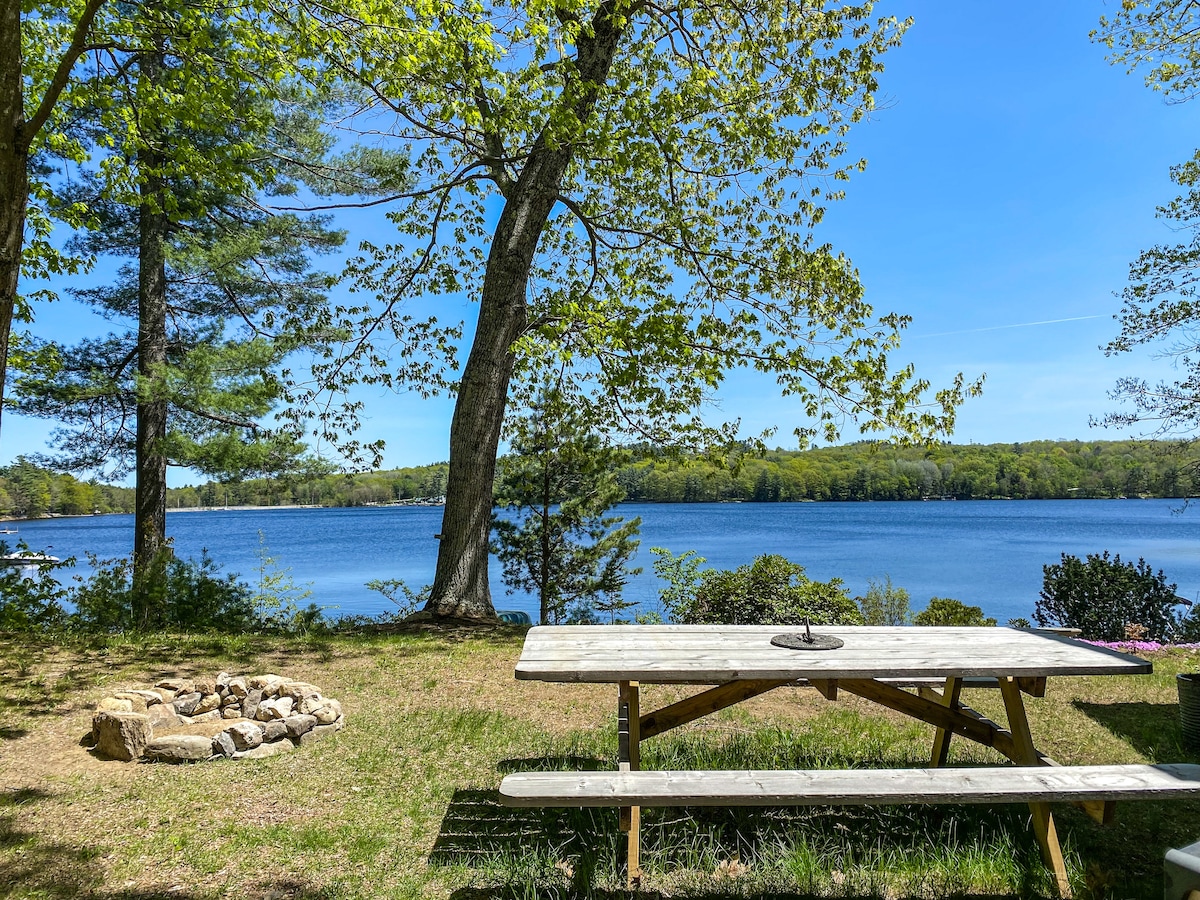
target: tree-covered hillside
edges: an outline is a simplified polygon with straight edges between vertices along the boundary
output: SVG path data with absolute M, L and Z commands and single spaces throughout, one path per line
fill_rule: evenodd
M 643 447 L 633 448 L 617 474 L 629 502 L 744 502 L 958 499 L 1050 499 L 1193 496 L 1200 494 L 1200 455 L 1171 443 L 1143 441 L 1043 442 L 903 448 L 862 443 L 800 452 L 774 451 L 762 456 L 735 456 L 720 460 L 674 455 Z M 358 474 L 334 474 L 305 479 L 254 479 L 171 489 L 168 493 L 169 508 L 300 505 L 355 506 L 424 501 L 439 502 L 446 489 L 447 464 L 443 463 Z M 23 458 L 0 470 L 0 515 L 12 517 L 132 512 L 133 489 L 82 481 L 38 467 Z M 497 487 L 497 500 L 504 502 L 503 490 Z
M 945 445 L 923 448 L 902 448 L 864 443 L 799 452 L 775 451 L 763 457 L 743 456 L 719 460 L 673 455 L 644 447 L 632 448 L 629 460 L 617 474 L 630 502 L 679 502 L 839 500 L 915 500 L 949 497 L 957 499 L 1048 499 L 1186 496 L 1200 493 L 1196 453 L 1164 442 L 1036 442 L 1017 444 Z M 447 464 L 352 475 L 340 474 L 302 481 L 250 480 L 233 484 L 209 484 L 170 491 L 171 507 L 295 504 L 337 506 L 391 503 L 441 497 L 445 489 Z
M 1037 499 L 1102 498 L 1154 496 L 1183 497 L 1200 491 L 1195 453 L 1164 442 L 1124 442 L 1040 441 L 1014 444 L 962 445 L 902 448 L 864 443 L 799 452 L 772 452 L 761 458 L 744 457 L 736 464 L 723 466 L 696 459 L 684 460 L 644 455 L 623 469 L 619 476 L 630 501 L 668 502 L 846 500 L 988 499 L 992 498 Z
M 134 492 L 131 488 L 81 481 L 69 474 L 56 473 L 32 464 L 22 456 L 10 465 L 0 468 L 0 515 L 17 518 L 35 518 L 50 515 L 83 515 L 101 513 L 129 513 L 133 512 Z

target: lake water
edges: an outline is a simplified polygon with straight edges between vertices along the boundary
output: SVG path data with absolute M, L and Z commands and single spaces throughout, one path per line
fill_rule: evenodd
M 981 608 L 1001 621 L 1031 614 L 1042 583 L 1042 565 L 1057 562 L 1062 552 L 1081 556 L 1108 550 L 1131 562 L 1141 557 L 1178 585 L 1177 594 L 1192 600 L 1200 599 L 1200 503 L 1180 512 L 1180 500 L 1023 501 L 725 504 L 625 504 L 620 513 L 642 518 L 641 548 L 635 563 L 646 570 L 631 580 L 625 596 L 653 610 L 659 586 L 652 570 L 651 547 L 664 547 L 676 554 L 695 549 L 713 567 L 730 568 L 750 562 L 757 554 L 778 553 L 805 566 L 810 577 L 822 580 L 840 576 L 853 594 L 865 593 L 869 579 L 890 576 L 895 585 L 909 590 L 913 611 L 923 609 L 931 596 L 950 597 Z M 418 588 L 432 580 L 442 513 L 440 506 L 333 509 L 274 509 L 168 513 L 168 532 L 179 555 L 195 557 L 204 547 L 225 569 L 255 583 L 260 531 L 268 551 L 299 585 L 310 584 L 314 601 L 331 614 L 375 614 L 395 607 L 364 585 L 370 580 L 399 578 Z M 19 534 L 4 536 L 61 557 L 77 556 L 86 572 L 87 552 L 105 559 L 128 554 L 132 541 L 133 516 L 100 516 L 14 522 Z M 524 595 L 507 595 L 495 564 L 491 581 L 495 606 L 537 614 L 534 599 Z

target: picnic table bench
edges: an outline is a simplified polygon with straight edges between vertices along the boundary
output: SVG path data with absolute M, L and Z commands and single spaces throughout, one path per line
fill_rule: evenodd
M 556 682 L 605 682 L 618 684 L 618 772 L 533 772 L 509 774 L 501 784 L 501 799 L 513 806 L 607 806 L 620 808 L 621 828 L 627 832 L 627 874 L 631 887 L 639 880 L 640 807 L 648 806 L 829 805 L 876 805 L 906 803 L 1029 803 L 1035 837 L 1062 897 L 1072 896 L 1049 802 L 1073 801 L 1099 822 L 1111 821 L 1115 800 L 1200 796 L 1200 765 L 1059 765 L 1035 747 L 1022 696 L 1043 697 L 1049 676 L 1149 674 L 1150 662 L 1058 634 L 1003 628 L 822 627 L 820 631 L 843 642 L 831 650 L 797 650 L 774 646 L 770 639 L 786 630 L 777 626 L 543 626 L 530 629 L 516 671 L 516 678 Z M 929 769 L 724 771 L 642 771 L 639 748 L 641 741 L 782 686 L 810 686 L 832 701 L 843 690 L 935 726 Z M 950 742 L 955 735 L 995 748 L 1015 766 L 946 767 Z M 642 683 L 714 685 L 653 712 L 641 713 L 639 688 Z M 1008 722 L 1006 729 L 961 703 L 964 687 L 988 687 L 1000 690 Z

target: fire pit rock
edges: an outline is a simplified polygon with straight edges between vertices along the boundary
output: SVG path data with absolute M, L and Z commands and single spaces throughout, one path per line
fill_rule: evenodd
M 316 685 L 275 675 L 233 675 L 223 672 L 210 679 L 163 679 L 149 689 L 121 690 L 99 701 L 92 723 L 91 741 L 98 756 L 127 761 L 190 762 L 222 758 L 257 759 L 285 752 L 337 732 L 345 726 L 340 701 L 324 696 Z

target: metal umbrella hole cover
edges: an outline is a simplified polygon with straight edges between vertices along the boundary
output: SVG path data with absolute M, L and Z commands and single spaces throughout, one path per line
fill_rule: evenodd
M 808 619 L 806 617 L 804 621 L 805 630 L 803 634 L 797 633 L 787 633 L 774 636 L 770 641 L 772 645 L 786 649 L 801 650 L 831 650 L 840 648 L 844 645 L 844 641 L 831 635 L 817 634 L 812 633 Z

